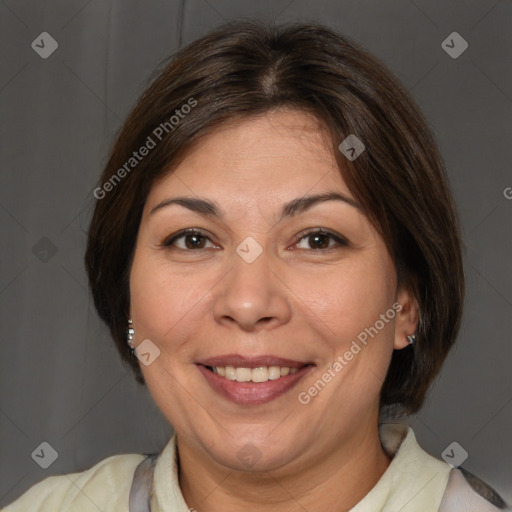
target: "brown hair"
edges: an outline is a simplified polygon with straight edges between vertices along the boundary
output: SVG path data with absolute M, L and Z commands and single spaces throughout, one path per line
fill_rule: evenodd
M 333 150 L 347 185 L 383 238 L 395 263 L 399 285 L 409 287 L 419 303 L 420 320 L 415 344 L 394 352 L 381 393 L 381 407 L 414 414 L 421 407 L 427 391 L 455 340 L 459 328 L 464 294 L 464 281 L 458 221 L 443 164 L 433 137 L 418 107 L 394 76 L 376 59 L 350 40 L 317 23 L 275 26 L 253 21 L 235 21 L 224 25 L 179 51 L 159 72 L 127 118 L 117 138 L 94 195 L 98 198 L 89 230 L 85 262 L 96 309 L 108 327 L 122 357 L 133 368 L 138 382 L 144 383 L 138 360 L 125 343 L 129 308 L 129 274 L 143 208 L 153 182 L 173 169 L 199 139 L 221 124 L 257 115 L 282 106 L 290 107 L 311 113 L 324 123 L 332 137 Z M 357 159 L 350 161 L 337 147 L 349 134 L 355 134 L 367 148 Z M 134 160 L 133 152 L 151 143 L 156 143 L 141 159 Z

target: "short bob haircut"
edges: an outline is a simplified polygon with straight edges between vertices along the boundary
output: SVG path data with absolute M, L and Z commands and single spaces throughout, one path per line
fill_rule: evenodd
M 413 293 L 419 306 L 420 316 L 416 343 L 401 350 L 394 351 L 380 397 L 380 412 L 413 414 L 421 408 L 430 385 L 440 369 L 459 331 L 465 290 L 459 224 L 442 159 L 430 130 L 418 107 L 404 88 L 383 64 L 352 41 L 316 22 L 279 25 L 240 19 L 225 24 L 176 53 L 158 72 L 129 115 L 119 133 L 94 194 L 97 200 L 89 229 L 85 261 L 89 282 L 97 312 L 108 327 L 123 360 L 131 366 L 139 383 L 145 383 L 136 357 L 127 345 L 126 336 L 130 302 L 129 277 L 139 226 L 145 201 L 155 180 L 172 172 L 195 144 L 222 124 L 244 120 L 281 107 L 297 109 L 314 115 L 326 128 L 332 140 L 332 149 L 345 183 L 384 240 L 395 265 L 399 287 L 405 287 Z M 366 150 L 352 162 L 338 148 L 341 142 L 352 133 L 365 144 Z

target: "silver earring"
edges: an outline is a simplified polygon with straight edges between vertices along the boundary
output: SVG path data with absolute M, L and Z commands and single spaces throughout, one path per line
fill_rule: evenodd
M 127 331 L 127 342 L 132 352 L 132 354 L 135 350 L 132 345 L 133 341 L 134 334 L 135 332 L 132 326 L 133 324 L 132 320 L 130 319 L 129 318 L 128 323 L 129 325 Z
M 413 344 L 416 340 L 416 334 L 412 334 L 407 336 L 407 341 L 408 339 L 409 344 Z

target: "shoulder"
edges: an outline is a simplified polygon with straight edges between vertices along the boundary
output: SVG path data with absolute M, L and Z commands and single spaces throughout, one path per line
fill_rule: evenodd
M 92 467 L 82 472 L 50 476 L 34 485 L 15 501 L 0 511 L 3 512 L 43 512 L 78 511 L 83 512 L 103 510 L 128 510 L 128 499 L 134 472 L 137 466 L 147 456 L 140 454 L 122 454 L 109 457 L 101 461 Z
M 391 464 L 387 472 L 394 475 L 398 483 L 396 487 L 398 499 L 402 499 L 402 489 L 413 488 L 420 483 L 425 482 L 421 492 L 417 493 L 414 506 L 419 510 L 435 510 L 439 512 L 512 512 L 509 504 L 488 484 L 462 467 L 455 468 L 446 462 L 435 457 L 427 452 L 417 443 L 414 433 L 410 427 L 404 424 L 396 423 L 383 423 L 378 426 L 383 448 L 392 459 Z M 399 501 L 397 506 L 388 510 L 405 509 L 403 503 Z
M 511 508 L 495 490 L 482 480 L 460 466 L 459 468 L 451 470 L 447 486 L 438 512 L 457 512 L 463 510 L 466 512 L 488 512 L 511 511 Z

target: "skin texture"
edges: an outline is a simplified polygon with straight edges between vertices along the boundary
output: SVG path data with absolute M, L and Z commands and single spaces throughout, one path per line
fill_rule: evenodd
M 406 335 L 414 333 L 418 321 L 416 300 L 405 290 L 397 290 L 396 272 L 384 242 L 359 208 L 331 199 L 279 222 L 282 204 L 300 196 L 337 191 L 354 200 L 338 169 L 325 131 L 315 118 L 301 111 L 281 109 L 225 126 L 202 139 L 173 172 L 153 184 L 143 212 L 130 276 L 131 316 L 135 330 L 134 346 L 148 337 L 161 351 L 159 358 L 141 369 L 153 398 L 177 433 L 181 488 L 188 506 L 200 511 L 279 510 L 349 510 L 369 492 L 391 462 L 382 449 L 378 435 L 378 396 L 394 349 L 407 347 Z M 312 363 L 316 366 L 293 388 L 273 401 L 258 405 L 239 405 L 221 396 L 211 388 L 195 363 L 202 358 L 235 353 L 248 356 L 267 354 Z M 371 326 L 398 301 L 402 310 L 305 406 L 296 397 L 307 389 L 348 349 L 361 331 Z M 214 201 L 224 213 L 223 219 L 205 216 L 175 204 L 149 212 L 164 199 L 177 196 L 200 197 Z M 246 263 L 235 250 L 250 235 L 264 250 L 254 262 Z M 184 228 L 200 229 L 207 238 L 179 238 L 168 248 L 161 243 Z M 260 458 L 250 470 L 237 453 L 250 442 Z M 318 240 L 301 232 L 322 228 L 348 239 L 346 246 L 325 235 Z

